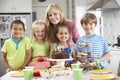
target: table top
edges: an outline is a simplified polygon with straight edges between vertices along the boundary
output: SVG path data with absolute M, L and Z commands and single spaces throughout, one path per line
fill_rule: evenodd
M 24 77 L 23 76 L 17 77 L 12 77 L 10 74 L 14 71 L 11 71 L 7 73 L 0 78 L 0 80 L 24 80 Z M 59 75 L 61 76 L 57 76 L 51 79 L 48 80 L 74 80 L 73 77 L 74 76 L 67 76 Z M 83 79 L 81 80 L 90 80 L 88 78 L 88 74 L 86 73 L 83 74 L 84 77 L 82 77 Z M 47 80 L 41 77 L 33 77 L 32 80 Z
M 24 77 L 23 76 L 17 77 L 13 77 L 9 74 L 13 73 L 13 71 L 11 71 L 7 73 L 0 78 L 0 80 L 24 80 Z M 71 75 L 67 76 L 69 75 L 62 75 L 54 77 L 51 79 L 46 79 L 49 80 L 74 80 L 72 75 L 73 75 L 72 73 Z M 89 78 L 91 74 L 87 72 L 83 72 L 82 80 L 91 80 Z M 33 77 L 32 80 L 47 80 L 41 77 Z M 120 78 L 116 79 L 114 80 L 120 80 Z M 71 70 L 71 72 L 72 72 L 72 71 Z

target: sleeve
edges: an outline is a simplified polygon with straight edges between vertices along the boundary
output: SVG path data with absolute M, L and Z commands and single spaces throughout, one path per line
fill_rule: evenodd
M 70 26 L 71 27 L 72 37 L 73 42 L 76 43 L 76 42 L 79 38 L 80 36 L 77 28 L 74 22 L 70 21 L 69 27 Z
M 79 51 L 80 53 L 79 44 L 79 38 L 76 42 L 76 54 L 77 56 Z
M 7 53 L 7 42 L 5 41 L 3 46 L 1 50 L 1 52 Z
M 103 43 L 104 47 L 103 45 L 104 49 L 103 53 L 109 52 L 110 50 L 108 46 L 107 42 L 104 38 L 103 41 Z
M 32 46 L 32 44 L 29 38 L 27 37 L 25 38 L 26 46 L 26 50 L 30 49 Z

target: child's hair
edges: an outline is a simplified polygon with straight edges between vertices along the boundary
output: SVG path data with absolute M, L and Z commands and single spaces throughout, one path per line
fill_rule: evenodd
M 80 22 L 82 26 L 84 24 L 82 23 L 87 24 L 90 22 L 95 23 L 96 26 L 97 24 L 97 19 L 95 15 L 91 13 L 86 13 L 82 18 Z
M 58 4 L 53 3 L 49 5 L 46 10 L 45 18 L 46 24 L 47 26 L 51 25 L 51 23 L 48 18 L 48 13 L 53 9 L 54 9 L 59 13 L 60 17 L 60 22 L 58 23 L 62 23 L 65 22 L 65 19 L 63 11 Z
M 47 28 L 44 22 L 42 20 L 36 20 L 33 22 L 33 24 L 32 24 L 32 37 L 31 37 L 31 40 L 33 42 L 37 41 L 36 37 L 36 38 L 34 33 L 35 33 L 35 29 L 37 26 L 42 26 L 43 25 L 45 26 L 45 34 L 47 30 Z M 45 36 L 46 36 L 46 35 Z M 45 38 L 46 38 L 46 37 Z
M 13 28 L 13 24 L 21 24 L 22 25 L 24 30 L 25 30 L 25 26 L 23 22 L 20 20 L 14 20 L 11 24 L 10 30 L 11 29 Z
M 71 33 L 71 29 L 70 28 L 67 24 L 63 23 L 61 24 L 60 24 L 57 26 L 55 31 L 56 33 L 57 34 L 59 30 L 59 28 L 66 28 L 68 30 L 69 34 Z

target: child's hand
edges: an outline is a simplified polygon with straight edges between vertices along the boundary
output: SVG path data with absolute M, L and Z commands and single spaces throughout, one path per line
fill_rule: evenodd
M 6 71 L 7 72 L 11 71 L 11 68 L 7 68 Z
M 89 63 L 91 67 L 92 65 L 93 67 L 97 65 L 96 62 L 91 62 L 93 63 Z
M 58 62 L 54 61 L 49 62 L 51 63 L 51 66 L 53 66 L 57 64 L 57 63 Z
M 21 70 L 25 67 L 20 66 L 22 67 L 19 67 L 13 70 Z

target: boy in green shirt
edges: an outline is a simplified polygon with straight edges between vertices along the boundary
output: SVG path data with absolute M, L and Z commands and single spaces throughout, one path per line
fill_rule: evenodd
M 4 44 L 1 50 L 2 52 L 2 61 L 6 68 L 6 72 L 7 72 L 11 70 L 20 70 L 24 68 L 26 66 L 27 66 L 31 58 L 31 43 L 29 39 L 30 38 L 24 37 L 21 36 L 24 34 L 25 30 L 25 26 L 23 22 L 19 20 L 14 20 L 11 24 L 11 26 L 10 31 L 12 35 L 11 38 L 7 39 Z

